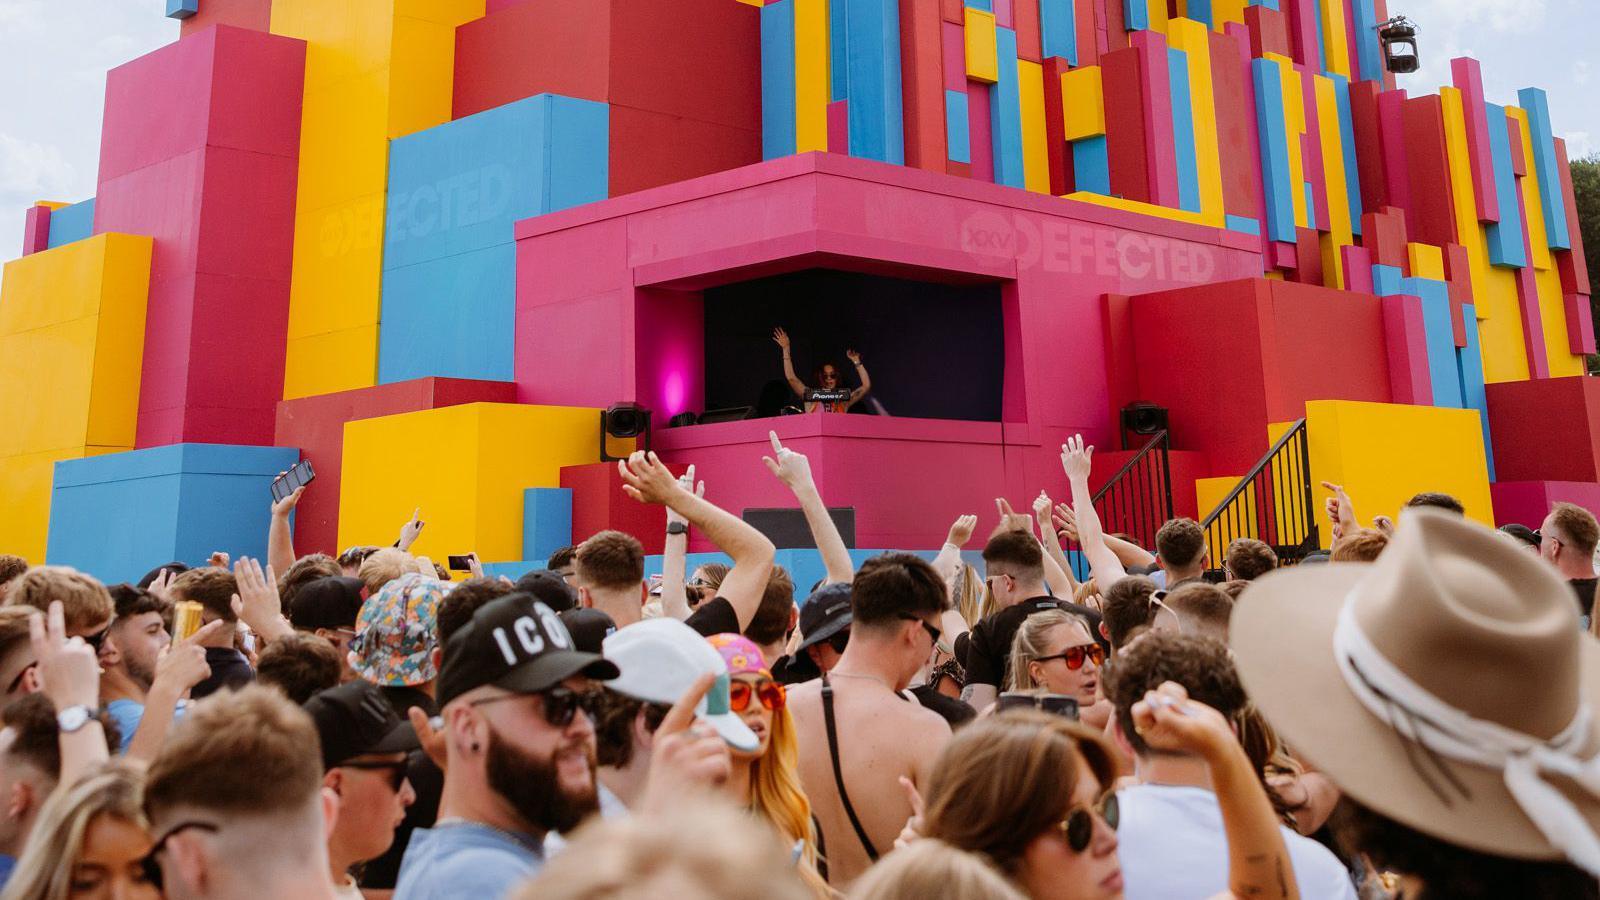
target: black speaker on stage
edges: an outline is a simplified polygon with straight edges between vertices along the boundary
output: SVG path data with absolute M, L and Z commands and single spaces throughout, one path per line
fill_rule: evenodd
M 816 545 L 802 510 L 797 508 L 746 508 L 742 514 L 743 520 L 765 535 L 779 549 L 815 549 Z M 829 508 L 828 512 L 847 548 L 854 549 L 856 545 L 855 510 L 852 506 L 840 508 Z
M 1121 428 L 1122 450 L 1134 449 L 1130 440 L 1130 434 L 1139 445 L 1149 436 L 1168 428 L 1169 420 L 1169 411 L 1165 408 L 1149 402 L 1136 402 L 1124 407 L 1121 412 Z
M 600 413 L 599 428 L 600 462 L 613 462 L 623 458 L 611 456 L 607 451 L 606 442 L 608 437 L 621 439 L 643 437 L 643 446 L 638 449 L 649 451 L 651 447 L 651 412 L 635 403 L 616 403 Z

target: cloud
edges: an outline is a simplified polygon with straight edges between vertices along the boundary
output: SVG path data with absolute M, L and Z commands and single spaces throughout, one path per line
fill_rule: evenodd
M 57 146 L 21 139 L 9 134 L 0 133 L 0 202 L 13 209 L 42 199 L 63 200 L 77 199 L 69 195 L 77 181 L 75 168 Z
M 1587 60 L 1580 59 L 1574 62 L 1572 70 L 1572 80 L 1574 84 L 1580 86 L 1588 83 L 1590 72 L 1590 67 Z
M 1594 154 L 1596 149 L 1589 132 L 1585 131 L 1570 131 L 1563 136 L 1566 142 L 1569 160 L 1585 159 Z

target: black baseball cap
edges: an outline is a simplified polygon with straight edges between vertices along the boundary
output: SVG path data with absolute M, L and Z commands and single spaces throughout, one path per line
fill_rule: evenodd
M 615 621 L 607 614 L 596 608 L 576 608 L 559 612 L 559 617 L 572 636 L 575 648 L 583 652 L 601 654 L 604 639 L 616 631 Z
M 1516 539 L 1520 542 L 1531 547 L 1539 547 L 1541 543 L 1539 535 L 1527 526 L 1519 523 L 1511 523 L 1500 526 L 1498 530 Z
M 165 571 L 174 576 L 187 572 L 191 567 L 180 561 L 174 561 L 148 571 L 136 584 L 141 589 L 148 589 L 153 582 Z
M 559 573 L 546 569 L 541 569 L 526 573 L 515 582 L 515 591 L 529 594 L 555 612 L 560 613 L 576 608 L 578 604 L 578 597 L 574 590 Z
M 364 601 L 365 583 L 355 577 L 332 576 L 317 579 L 304 585 L 295 596 L 289 616 L 292 625 L 298 630 L 313 631 L 319 628 L 330 629 L 341 628 L 354 629 Z
M 851 626 L 853 619 L 851 603 L 851 585 L 846 582 L 833 582 L 821 586 L 808 597 L 800 609 L 799 622 L 802 640 L 793 654 L 785 658 L 783 669 L 783 680 L 787 683 L 797 683 L 819 677 L 822 673 L 806 651 L 807 648 L 832 638 Z
M 419 741 L 411 725 L 400 719 L 380 689 L 369 681 L 357 679 L 316 694 L 302 706 L 314 721 L 320 740 L 324 769 L 331 769 L 359 756 L 413 751 L 419 748 Z
M 456 698 L 476 688 L 489 684 L 514 693 L 534 693 L 553 687 L 568 678 L 580 674 L 603 681 L 618 677 L 618 667 L 598 654 L 581 651 L 555 611 L 547 605 L 522 594 L 511 594 L 478 608 L 471 621 L 452 635 L 444 652 L 444 663 L 436 685 L 438 705 L 442 708 Z

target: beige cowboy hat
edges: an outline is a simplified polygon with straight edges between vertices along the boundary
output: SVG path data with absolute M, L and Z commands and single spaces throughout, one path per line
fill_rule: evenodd
M 1600 668 L 1600 644 L 1580 630 L 1576 601 L 1567 583 L 1546 563 L 1489 530 L 1446 512 L 1407 510 L 1393 541 L 1376 562 L 1295 568 L 1268 574 L 1244 592 L 1232 616 L 1230 638 L 1245 689 L 1286 742 L 1356 801 L 1413 829 L 1466 848 L 1499 856 L 1534 859 L 1568 858 L 1593 872 L 1600 864 Z

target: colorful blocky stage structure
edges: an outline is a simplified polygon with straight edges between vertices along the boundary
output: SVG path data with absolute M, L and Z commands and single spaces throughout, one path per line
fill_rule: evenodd
M 1311 476 L 1344 482 L 1370 517 L 1423 489 L 1452 491 L 1478 520 L 1536 523 L 1555 499 L 1600 505 L 1600 383 L 1583 375 L 1596 341 L 1566 150 L 1540 89 L 1487 98 L 1477 62 L 1458 58 L 1438 93 L 1395 85 L 1376 27 L 1390 16 L 1384 0 L 434 0 L 401 4 L 282 0 L 170 0 L 179 39 L 108 73 L 97 196 L 23 209 L 23 247 L 0 286 L 0 549 L 122 580 L 168 558 L 262 551 L 271 475 L 304 455 L 320 473 L 296 514 L 301 553 L 388 542 L 416 507 L 429 523 L 415 549 L 436 558 L 471 550 L 509 570 L 607 526 L 632 530 L 659 552 L 662 512 L 629 501 L 600 453 L 599 410 L 628 401 L 653 411 L 653 447 L 675 467 L 695 463 L 713 501 L 735 511 L 794 504 L 759 461 L 769 430 L 808 455 L 830 506 L 854 508 L 860 548 L 933 549 L 953 516 L 1064 489 L 1056 448 L 1075 432 L 1097 445 L 1097 482 L 1128 462 L 1118 411 L 1140 401 L 1169 410 L 1173 513 L 1202 516 L 1246 475 L 1290 423 L 1305 419 Z M 775 415 L 788 398 L 771 328 L 788 328 L 801 372 L 856 347 L 872 370 L 875 390 L 854 414 Z M 667 427 L 676 416 L 711 412 L 708 423 Z

